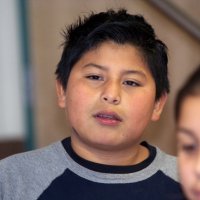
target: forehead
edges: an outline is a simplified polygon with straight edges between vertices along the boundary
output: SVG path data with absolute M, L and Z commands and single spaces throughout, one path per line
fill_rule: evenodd
M 197 119 L 199 122 L 200 123 L 200 95 L 192 95 L 188 96 L 183 100 L 181 108 L 180 116 L 180 120 L 194 121 L 194 119 Z M 200 124 L 198 125 L 200 126 Z
M 127 68 L 132 69 L 130 68 L 139 69 L 143 71 L 150 72 L 147 64 L 142 53 L 139 48 L 127 43 L 125 44 L 118 44 L 111 41 L 107 41 L 109 42 L 104 42 L 100 44 L 96 47 L 88 51 L 82 56 L 74 67 L 76 67 L 76 65 L 84 65 L 91 62 L 100 65 L 109 67 L 113 67 L 113 69 L 118 69 Z
M 199 139 L 200 137 L 200 96 L 187 96 L 183 101 L 180 112 L 180 115 L 177 126 L 178 130 L 181 129 L 187 130 L 191 132 L 197 136 Z

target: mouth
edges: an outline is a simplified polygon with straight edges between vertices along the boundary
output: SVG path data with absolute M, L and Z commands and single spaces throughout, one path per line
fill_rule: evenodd
M 199 190 L 195 189 L 193 191 L 192 189 L 193 196 L 196 198 L 194 199 L 200 200 L 200 190 L 198 189 Z
M 114 112 L 98 112 L 100 113 L 96 113 L 94 116 L 94 117 L 99 123 L 103 125 L 114 126 L 118 125 L 121 121 L 122 123 L 122 118 L 117 114 Z

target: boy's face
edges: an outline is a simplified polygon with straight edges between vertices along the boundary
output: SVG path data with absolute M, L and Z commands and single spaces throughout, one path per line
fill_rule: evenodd
M 181 108 L 180 117 L 177 124 L 177 130 L 178 150 L 178 154 L 179 170 L 181 182 L 184 190 L 187 196 L 191 200 L 195 200 L 200 199 L 200 96 L 188 96 L 183 102 Z
M 139 51 L 129 44 L 121 45 L 111 42 L 104 42 L 97 48 L 86 53 L 75 65 L 72 69 L 68 82 L 66 91 L 63 90 L 59 83 L 57 83 L 57 88 L 59 99 L 59 105 L 65 109 L 72 129 L 72 143 L 74 145 L 84 146 L 84 148 L 99 150 L 114 151 L 129 150 L 138 144 L 143 132 L 150 120 L 154 121 L 158 120 L 166 99 L 166 96 L 155 102 L 155 91 L 156 93 L 155 83 L 150 72 Z

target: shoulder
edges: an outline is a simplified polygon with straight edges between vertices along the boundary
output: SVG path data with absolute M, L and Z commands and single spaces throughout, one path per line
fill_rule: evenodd
M 170 155 L 161 150 L 160 148 L 156 147 L 156 149 L 157 153 L 156 158 L 155 160 L 157 165 L 163 173 L 176 181 L 179 182 L 178 178 L 177 163 L 177 157 L 172 155 Z
M 9 199 L 14 195 L 16 199 L 35 199 L 42 193 L 44 189 L 48 187 L 53 180 L 64 172 L 68 165 L 68 160 L 64 158 L 66 158 L 66 153 L 61 143 L 62 142 L 57 142 L 46 147 L 36 150 L 18 154 L 11 156 L 0 161 L 0 194 L 6 197 Z
M 0 163 L 0 167 L 1 167 L 6 164 L 14 161 L 16 163 L 23 161 L 27 161 L 32 162 L 30 161 L 35 161 L 36 158 L 40 160 L 42 157 L 42 159 L 45 158 L 45 155 L 50 154 L 55 154 L 58 149 L 59 151 L 59 146 L 60 142 L 56 142 L 48 146 L 38 149 L 21 153 L 17 154 L 15 154 L 6 158 L 1 160 Z
M 64 150 L 62 147 L 62 143 L 58 142 L 48 146 L 35 150 L 22 153 L 11 156 L 4 159 L 0 161 L 0 179 L 9 178 L 6 176 L 10 176 L 17 175 L 25 176 L 29 174 L 30 172 L 34 173 L 36 170 L 38 174 L 40 171 L 47 170 L 47 166 L 51 166 L 59 161 L 59 163 L 62 163 L 62 158 L 64 155 Z M 52 167 L 51 170 L 53 170 Z

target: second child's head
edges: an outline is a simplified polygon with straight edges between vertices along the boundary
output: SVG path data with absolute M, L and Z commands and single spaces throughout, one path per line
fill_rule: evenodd
M 83 19 L 80 18 L 77 23 L 71 25 L 64 33 L 65 37 L 64 50 L 56 71 L 58 99 L 60 107 L 65 108 L 72 130 L 72 144 L 74 149 L 81 154 L 90 155 L 84 151 L 93 149 L 119 151 L 125 150 L 128 152 L 134 149 L 139 142 L 145 128 L 151 120 L 155 121 L 159 119 L 161 113 L 165 103 L 167 94 L 169 91 L 169 84 L 167 72 L 167 64 L 168 60 L 166 50 L 164 43 L 157 39 L 153 29 L 144 19 L 142 16 L 128 14 L 125 10 L 121 10 L 117 11 L 109 10 L 110 11 L 93 14 Z
M 184 190 L 189 200 L 196 200 L 200 198 L 200 65 L 193 73 L 179 91 L 177 95 L 175 107 L 176 129 L 177 138 L 178 146 L 177 150 L 178 154 L 179 168 L 181 182 Z

